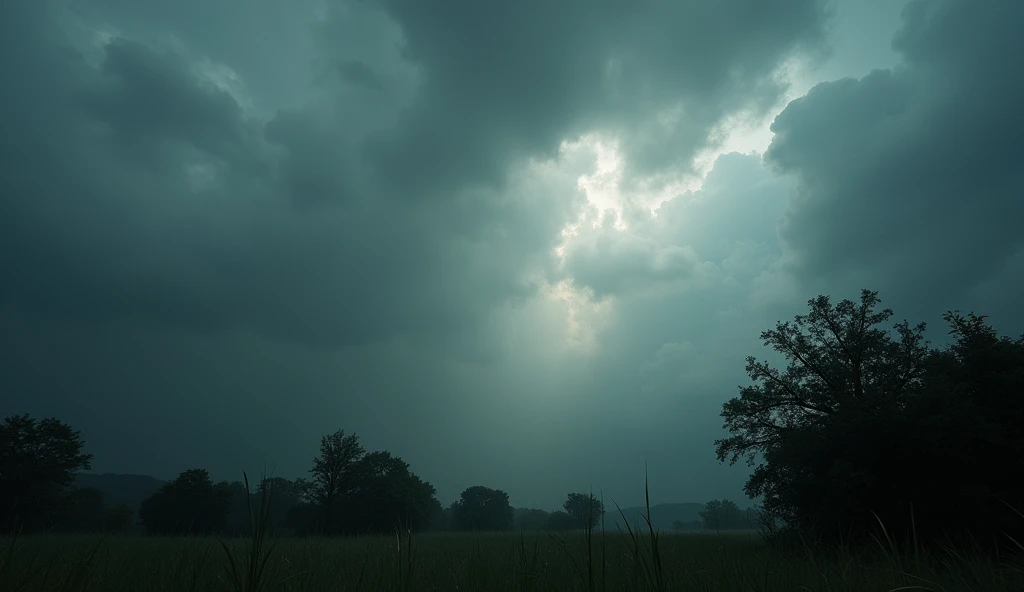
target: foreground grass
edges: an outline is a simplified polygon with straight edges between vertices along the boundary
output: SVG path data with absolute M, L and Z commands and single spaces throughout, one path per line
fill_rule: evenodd
M 914 554 L 899 556 L 885 552 L 863 555 L 844 554 L 786 553 L 765 545 L 755 535 L 664 534 L 659 537 L 655 558 L 649 545 L 621 533 L 594 534 L 589 544 L 584 535 L 554 536 L 532 533 L 523 535 L 501 534 L 427 534 L 408 537 L 374 537 L 339 539 L 281 539 L 270 554 L 259 582 L 236 581 L 222 544 L 215 538 L 108 537 L 43 535 L 19 538 L 12 549 L 10 539 L 0 539 L 0 591 L 97 591 L 112 592 L 246 590 L 317 591 L 370 590 L 443 590 L 447 591 L 534 590 L 566 591 L 579 590 L 809 591 L 913 590 L 1005 592 L 1024 590 L 1024 576 L 1019 565 L 978 557 Z M 223 541 L 235 557 L 245 557 L 250 540 L 238 539 Z M 645 565 L 659 564 L 659 577 L 649 577 Z

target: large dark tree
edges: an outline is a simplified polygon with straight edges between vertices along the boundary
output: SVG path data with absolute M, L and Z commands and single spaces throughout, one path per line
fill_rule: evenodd
M 968 530 L 982 536 L 995 535 L 998 522 L 1009 523 L 1005 501 L 1020 503 L 1021 463 L 1021 367 L 1024 342 L 998 338 L 980 317 L 947 314 L 956 343 L 943 351 L 930 350 L 923 338 L 924 324 L 895 323 L 889 331 L 882 326 L 893 315 L 891 310 L 876 310 L 879 300 L 876 292 L 863 291 L 859 304 L 846 300 L 834 305 L 824 295 L 809 302 L 810 312 L 762 333 L 763 342 L 785 356 L 789 366 L 783 371 L 749 357 L 746 370 L 754 383 L 724 405 L 722 414 L 731 437 L 716 442 L 718 459 L 733 462 L 743 458 L 756 467 L 745 488 L 750 497 L 761 497 L 767 516 L 783 520 L 791 527 L 835 539 L 868 536 L 882 522 L 894 537 L 912 536 L 912 526 L 921 539 Z
M 1024 541 L 1024 521 L 1019 514 L 1024 507 L 1024 337 L 1013 339 L 998 336 L 982 316 L 950 312 L 944 316 L 954 340 L 951 346 L 931 354 L 921 393 L 890 425 L 890 448 L 878 470 L 877 505 L 884 508 L 879 513 L 885 524 L 906 524 L 912 512 L 917 518 L 913 526 L 919 538 L 941 538 L 966 532 L 984 544 L 998 542 L 1020 549 L 1012 540 Z M 882 506 L 881 498 L 896 502 Z
M 582 529 L 593 528 L 597 525 L 604 512 L 604 506 L 602 501 L 592 494 L 576 493 L 569 493 L 563 505 L 564 510 L 576 521 L 576 527 Z
M 58 518 L 62 507 L 62 498 L 78 471 L 90 469 L 91 455 L 83 452 L 84 442 L 80 433 L 65 423 L 54 418 L 37 420 L 25 415 L 6 417 L 0 428 L 0 532 L 20 526 L 29 531 L 47 527 Z
M 200 534 L 222 531 L 231 508 L 233 493 L 228 484 L 213 484 L 207 471 L 202 469 L 191 469 L 183 472 L 173 481 L 166 484 L 142 503 L 139 512 L 140 522 L 149 534 Z
M 452 505 L 454 525 L 460 531 L 504 531 L 512 528 L 514 516 L 514 512 L 509 502 L 508 494 L 500 490 L 479 486 L 472 486 L 463 491 L 458 501 Z

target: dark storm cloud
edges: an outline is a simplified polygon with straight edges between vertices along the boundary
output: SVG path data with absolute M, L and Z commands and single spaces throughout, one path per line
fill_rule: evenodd
M 525 259 L 552 242 L 568 210 L 548 200 L 550 219 L 534 220 L 537 197 L 516 193 L 468 204 L 453 198 L 447 206 L 395 205 L 362 185 L 351 143 L 329 114 L 318 119 L 315 112 L 282 112 L 265 126 L 246 115 L 232 95 L 196 73 L 183 56 L 119 38 L 103 45 L 94 69 L 85 54 L 58 47 L 62 40 L 50 35 L 13 37 L 24 43 L 4 56 L 6 72 L 30 71 L 16 91 L 5 95 L 2 114 L 6 138 L 3 163 L 2 244 L 10 287 L 3 295 L 6 305 L 49 314 L 105 320 L 124 318 L 210 330 L 250 328 L 269 336 L 324 346 L 356 344 L 401 334 L 430 334 L 439 339 L 469 331 L 493 305 L 525 293 L 516 272 Z M 44 5 L 6 18 L 5 28 L 50 27 Z M 571 185 L 544 187 L 569 200 L 576 199 Z M 499 238 L 487 230 L 502 221 L 511 223 Z M 311 212 L 307 206 L 319 204 L 333 206 Z
M 695 112 L 714 111 L 701 125 L 748 100 L 741 94 L 762 81 L 786 49 L 817 36 L 820 7 L 809 1 L 787 2 L 770 11 L 760 3 L 721 8 L 719 3 L 696 3 L 684 10 L 665 5 L 537 5 L 535 12 L 499 3 L 491 8 L 390 3 L 384 7 L 399 29 L 370 4 L 338 4 L 316 28 L 322 65 L 338 59 L 345 79 L 359 86 L 404 77 L 408 85 L 379 100 L 334 89 L 351 107 L 326 99 L 280 113 L 265 125 L 244 110 L 238 95 L 177 50 L 114 37 L 95 54 L 70 49 L 58 26 L 66 22 L 60 1 L 9 9 L 4 30 L 46 31 L 40 35 L 14 34 L 7 42 L 22 42 L 4 57 L 7 72 L 31 69 L 31 79 L 5 99 L 4 245 L 16 289 L 5 294 L 10 305 L 101 319 L 120 316 L 202 329 L 249 328 L 271 336 L 329 346 L 357 343 L 404 333 L 458 332 L 477 323 L 493 305 L 530 293 L 521 273 L 548 253 L 577 196 L 567 182 L 548 198 L 459 187 L 474 176 L 507 178 L 511 156 L 550 151 L 582 122 L 575 114 L 611 116 L 612 128 L 641 120 L 644 112 L 682 98 Z M 81 11 L 87 25 L 103 16 L 116 26 L 147 32 L 155 26 L 142 8 L 109 2 Z M 419 206 L 396 203 L 377 186 L 384 179 L 409 187 L 445 187 L 445 203 Z M 169 26 L 197 48 L 230 57 L 233 52 L 204 25 L 174 16 Z M 375 55 L 361 56 L 345 33 L 355 25 L 395 37 Z M 377 175 L 364 171 L 359 139 L 378 137 Z M 425 86 L 409 96 L 416 75 L 397 59 L 404 38 L 404 55 L 425 71 Z M 604 70 L 611 58 L 622 65 L 623 82 L 610 84 Z M 673 254 L 664 265 L 674 269 L 683 260 Z M 211 19 L 224 22 L 231 13 L 218 10 Z M 406 116 L 397 116 L 408 99 L 414 101 Z M 248 33 L 238 43 L 253 43 Z
M 308 34 L 312 12 L 319 3 L 315 0 L 290 0 L 286 2 L 271 0 L 177 0 L 171 3 L 160 0 L 92 0 L 85 2 L 43 0 L 39 2 L 61 6 L 63 15 L 75 15 L 88 25 L 113 26 L 118 33 L 132 39 L 168 42 L 180 50 L 228 65 L 241 76 L 255 101 L 269 113 L 281 106 L 292 106 L 305 91 L 309 81 L 313 41 Z
M 544 0 L 517 3 L 458 0 L 425 3 L 414 0 L 388 0 L 381 3 L 404 32 L 404 55 L 422 68 L 425 79 L 420 96 L 398 128 L 380 134 L 368 145 L 372 160 L 381 172 L 400 168 L 403 174 L 385 177 L 415 197 L 453 183 L 499 183 L 508 159 L 537 154 L 554 154 L 562 140 L 596 129 L 622 136 L 633 168 L 647 173 L 670 167 L 687 169 L 695 152 L 705 146 L 715 125 L 724 116 L 747 109 L 759 115 L 778 100 L 784 87 L 771 76 L 781 60 L 797 48 L 815 48 L 821 37 L 825 3 L 814 0 L 763 1 L 625 2 L 618 0 L 551 2 Z
M 969 2 L 944 0 L 910 2 L 903 13 L 904 23 L 893 42 L 903 61 L 893 70 L 878 70 L 859 80 L 847 79 L 821 84 L 786 108 L 771 128 L 777 134 L 765 158 L 780 171 L 793 174 L 800 181 L 780 233 L 792 250 L 798 275 L 814 285 L 868 282 L 906 303 L 928 302 L 928 306 L 961 306 L 975 285 L 1000 273 L 1024 241 L 1020 222 L 1024 217 L 1024 179 L 1020 167 L 1024 129 L 1024 71 L 1018 66 L 1024 43 L 1016 25 L 1024 18 L 1024 3 L 1003 1 Z

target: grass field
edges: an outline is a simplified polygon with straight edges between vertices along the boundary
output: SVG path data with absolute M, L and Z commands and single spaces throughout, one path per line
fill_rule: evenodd
M 220 540 L 212 537 L 172 538 L 113 536 L 108 537 L 44 535 L 2 540 L 3 556 L 0 560 L 0 591 L 94 591 L 114 592 L 240 590 L 322 591 L 361 590 L 441 590 L 450 591 L 531 590 L 569 591 L 576 590 L 822 591 L 913 590 L 1000 592 L 1024 591 L 1024 575 L 1019 564 L 959 556 L 890 553 L 819 555 L 807 552 L 782 552 L 766 545 L 755 535 L 661 534 L 652 547 L 650 538 L 631 538 L 628 533 L 559 536 L 532 534 L 427 534 L 408 537 L 373 537 L 338 539 L 281 539 L 248 570 L 247 561 L 252 542 L 245 539 Z

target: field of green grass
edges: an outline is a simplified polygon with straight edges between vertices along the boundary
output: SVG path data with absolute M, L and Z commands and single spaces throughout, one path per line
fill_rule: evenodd
M 247 590 L 315 591 L 376 590 L 502 591 L 647 590 L 740 591 L 863 591 L 914 590 L 998 592 L 1024 591 L 1024 574 L 1019 563 L 955 555 L 896 554 L 882 551 L 865 555 L 786 552 L 768 546 L 754 534 L 661 534 L 656 541 L 618 533 L 556 536 L 533 534 L 426 534 L 407 537 L 369 537 L 340 539 L 294 538 L 269 541 L 260 559 L 249 565 L 252 541 L 241 539 L 222 540 L 211 537 L 173 538 L 105 536 L 42 535 L 0 540 L 0 591 L 94 591 L 113 592 Z

